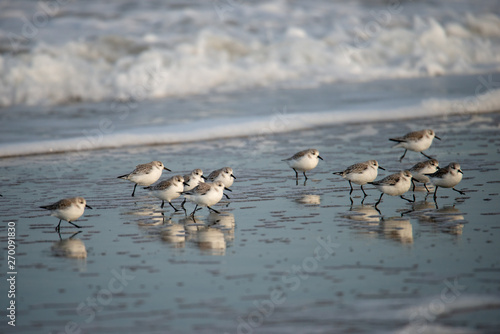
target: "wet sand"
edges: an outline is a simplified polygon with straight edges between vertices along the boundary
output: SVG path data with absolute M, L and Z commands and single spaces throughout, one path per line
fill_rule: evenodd
M 0 229 L 0 243 L 5 250 L 7 245 L 7 222 L 15 221 L 17 229 L 17 333 L 53 332 L 118 333 L 189 333 L 288 333 L 292 332 L 407 333 L 456 331 L 494 333 L 499 326 L 498 311 L 500 307 L 500 261 L 498 257 L 500 234 L 499 186 L 500 112 L 480 115 L 463 115 L 390 123 L 354 124 L 266 136 L 164 146 L 153 146 L 5 159 L 1 160 L 0 212 L 3 224 Z M 388 171 L 379 171 L 379 178 L 412 165 L 425 157 L 410 151 L 400 164 L 401 149 L 392 149 L 388 138 L 430 126 L 441 138 L 426 153 L 437 158 L 443 166 L 454 160 L 461 164 L 465 176 L 457 188 L 466 191 L 465 196 L 448 189 L 440 189 L 436 204 L 423 187 L 417 188 L 415 205 L 386 195 L 376 212 L 373 206 L 380 194 L 374 187 L 365 186 L 368 196 L 362 204 L 362 193 L 355 184 L 351 205 L 348 182 L 331 173 L 356 162 L 375 159 Z M 167 206 L 160 210 L 161 202 L 138 187 L 135 198 L 130 196 L 134 184 L 115 178 L 132 170 L 135 164 L 160 159 L 173 173 L 165 172 L 162 179 L 201 167 L 206 174 L 217 168 L 231 165 L 237 178 L 228 199 L 215 206 L 221 215 L 202 210 L 196 213 L 195 222 Z M 92 207 L 77 221 L 82 230 L 62 222 L 60 236 L 53 230 L 59 220 L 38 207 L 70 196 L 83 196 Z M 310 147 L 317 148 L 323 158 L 306 183 L 301 178 L 296 185 L 294 173 L 282 160 L 298 151 Z M 6 254 L 4 250 L 0 279 L 5 280 Z M 0 327 L 3 331 L 12 329 L 3 320 Z M 185 207 L 190 211 L 194 206 L 188 202 Z M 172 202 L 178 207 L 182 199 Z

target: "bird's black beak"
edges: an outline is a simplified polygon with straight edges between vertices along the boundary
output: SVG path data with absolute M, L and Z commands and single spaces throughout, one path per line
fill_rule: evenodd
M 206 181 L 208 179 L 206 177 L 202 175 L 201 178 Z
M 439 140 L 441 140 L 441 138 L 436 135 L 435 134 L 435 138 Z
M 85 205 L 86 208 L 93 209 L 93 208 L 88 205 Z
M 237 178 L 232 174 L 230 176 L 234 178 L 235 179 Z M 227 188 L 226 187 L 226 189 L 227 189 Z
M 164 167 L 164 169 L 170 172 L 172 171 L 166 167 Z
M 318 158 L 322 160 L 324 160 L 322 157 L 318 155 Z
M 462 174 L 463 174 L 462 170 L 459 169 L 458 172 Z
M 189 186 L 189 184 L 185 182 L 182 183 L 186 186 Z
M 225 190 L 232 192 L 232 190 L 226 187 L 225 186 Z
M 380 166 L 377 167 L 382 170 L 386 170 L 386 169 Z

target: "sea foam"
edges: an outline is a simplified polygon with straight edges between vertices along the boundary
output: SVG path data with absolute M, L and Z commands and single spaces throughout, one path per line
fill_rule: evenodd
M 145 99 L 186 96 L 224 91 L 234 91 L 255 87 L 313 87 L 324 83 L 369 81 L 380 79 L 494 72 L 500 71 L 500 17 L 481 9 L 463 16 L 457 11 L 406 4 L 394 8 L 382 5 L 371 7 L 355 4 L 311 6 L 278 2 L 272 4 L 241 4 L 236 8 L 215 9 L 211 7 L 165 9 L 157 11 L 141 4 L 134 11 L 116 15 L 115 8 L 88 6 L 90 19 L 64 12 L 50 20 L 25 52 L 0 54 L 0 106 L 54 104 L 134 98 Z M 9 49 L 9 29 L 0 27 L 0 41 L 3 49 Z M 25 14 L 10 11 L 9 18 Z
M 264 136 L 274 134 L 340 124 L 353 123 L 364 123 L 386 121 L 393 121 L 416 118 L 443 116 L 464 113 L 485 113 L 498 110 L 500 103 L 500 90 L 493 90 L 483 95 L 474 97 L 472 105 L 470 98 L 450 100 L 441 99 L 428 99 L 412 106 L 378 109 L 342 110 L 315 112 L 290 113 L 256 116 L 232 117 L 216 119 L 207 119 L 179 124 L 137 127 L 126 130 L 119 130 L 97 136 L 89 135 L 70 138 L 47 140 L 41 140 L 34 142 L 0 144 L 0 157 L 52 153 L 59 153 L 131 146 L 171 144 L 211 140 L 225 138 Z

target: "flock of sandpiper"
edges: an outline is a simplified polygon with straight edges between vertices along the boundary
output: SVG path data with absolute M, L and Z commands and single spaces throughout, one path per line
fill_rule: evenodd
M 365 198 L 367 195 L 362 186 L 369 183 L 382 192 L 374 208 L 381 202 L 383 195 L 399 196 L 406 201 L 414 202 L 402 196 L 411 189 L 411 185 L 415 191 L 415 181 L 424 184 L 425 189 L 429 192 L 426 184 L 430 182 L 435 186 L 434 195 L 435 201 L 438 187 L 451 188 L 461 194 L 465 192 L 454 188 L 462 179 L 463 173 L 458 163 L 452 162 L 445 167 L 439 168 L 437 160 L 430 157 L 422 152 L 430 147 L 434 138 L 440 139 L 431 129 L 411 132 L 402 137 L 390 138 L 390 140 L 398 143 L 392 147 L 401 147 L 405 149 L 404 154 L 400 157 L 400 161 L 404 158 L 408 150 L 418 152 L 425 156 L 428 160 L 420 162 L 408 170 L 403 170 L 377 181 L 378 169 L 383 169 L 376 160 L 371 160 L 354 164 L 342 171 L 332 173 L 340 176 L 349 181 L 351 195 L 353 191 L 352 183 L 360 185 Z M 225 167 L 214 171 L 205 178 L 201 169 L 195 169 L 188 175 L 176 175 L 164 181 L 154 184 L 161 177 L 163 170 L 169 170 L 159 160 L 139 165 L 130 173 L 117 177 L 134 182 L 133 197 L 138 185 L 150 191 L 152 195 L 162 200 L 161 208 L 163 208 L 166 200 L 176 212 L 181 211 L 170 202 L 184 194 L 185 198 L 181 205 L 182 209 L 186 212 L 184 205 L 187 199 L 194 203 L 195 207 L 191 214 L 193 217 L 199 206 L 206 207 L 215 212 L 219 212 L 211 207 L 218 203 L 224 195 L 229 198 L 223 191 L 228 190 L 235 180 L 231 167 Z M 63 220 L 79 228 L 74 222 L 84 213 L 85 208 L 92 209 L 81 196 L 63 199 L 53 204 L 40 207 L 52 211 L 51 215 L 60 219 L 55 231 L 60 231 L 60 225 Z M 299 152 L 285 160 L 294 171 L 297 180 L 299 176 L 298 172 L 302 172 L 307 181 L 306 172 L 315 168 L 321 158 L 317 149 L 309 149 Z

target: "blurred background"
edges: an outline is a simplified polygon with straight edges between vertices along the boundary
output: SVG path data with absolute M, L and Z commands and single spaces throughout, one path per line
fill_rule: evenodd
M 214 124 L 204 122 L 209 119 L 236 131 L 224 133 L 219 129 L 214 132 L 221 136 L 234 136 L 246 129 L 245 135 L 258 135 L 271 119 L 257 116 L 304 113 L 314 122 L 313 112 L 324 112 L 315 120 L 321 124 L 352 120 L 364 118 L 350 113 L 360 110 L 390 119 L 402 114 L 418 116 L 497 110 L 500 106 L 500 5 L 495 1 L 478 0 L 416 1 L 256 1 L 234 0 L 190 1 L 20 1 L 0 1 L 0 72 L 1 144 L 0 155 L 14 155 L 18 153 L 44 153 L 49 146 L 52 151 L 78 150 L 138 143 L 132 132 L 142 136 L 141 143 L 174 142 L 212 137 L 208 133 L 198 138 L 200 131 Z M 287 131 L 304 123 L 303 118 L 285 128 L 271 130 L 275 132 Z M 174 129 L 180 129 L 187 135 L 173 134 Z M 52 139 L 40 147 L 34 143 Z M 165 131 L 172 133 L 169 137 L 161 136 Z M 244 126 L 233 128 L 238 122 Z M 65 143 L 56 140 L 64 137 Z

